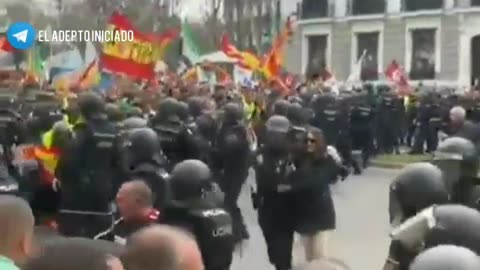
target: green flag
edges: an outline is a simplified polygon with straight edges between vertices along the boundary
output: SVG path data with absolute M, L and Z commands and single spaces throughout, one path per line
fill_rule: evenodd
M 200 49 L 195 41 L 193 31 L 190 26 L 190 25 L 187 20 L 184 20 L 182 24 L 181 33 L 183 43 L 182 46 L 182 54 L 190 60 L 192 64 L 194 64 L 198 62 L 201 55 Z
M 40 47 L 36 45 L 35 45 L 28 51 L 27 60 L 27 73 L 31 74 L 37 78 L 43 78 L 45 74 L 44 73 L 44 61 L 40 51 Z

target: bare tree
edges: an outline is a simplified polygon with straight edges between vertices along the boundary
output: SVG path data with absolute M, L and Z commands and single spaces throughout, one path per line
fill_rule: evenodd
M 25 2 L 27 3 L 22 3 L 18 2 L 14 4 L 6 6 L 7 11 L 7 15 L 10 20 L 13 21 L 24 21 L 28 22 L 31 21 L 32 12 L 30 10 L 28 1 Z
M 212 39 L 214 43 L 214 47 L 217 47 L 220 37 L 222 30 L 222 24 L 219 16 L 221 15 L 220 12 L 223 5 L 224 7 L 224 0 L 208 0 L 208 5 L 206 5 L 210 8 L 206 10 L 205 19 L 205 25 L 210 33 L 211 33 L 211 39 Z

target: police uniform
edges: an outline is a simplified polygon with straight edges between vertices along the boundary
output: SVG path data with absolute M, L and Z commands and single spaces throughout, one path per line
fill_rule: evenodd
M 74 138 L 65 153 L 60 159 L 57 170 L 57 178 L 62 182 L 59 227 L 60 231 L 67 236 L 93 237 L 100 231 L 108 229 L 113 222 L 111 202 L 114 197 L 113 183 L 115 174 L 115 147 L 117 132 L 115 125 L 109 122 L 104 113 L 104 100 L 94 93 L 86 93 L 79 98 L 79 106 L 85 121 L 74 126 Z
M 224 270 L 229 269 L 233 255 L 234 242 L 232 220 L 230 215 L 223 206 L 222 193 L 213 186 L 211 171 L 206 164 L 198 160 L 187 160 L 176 165 L 172 172 L 170 182 L 174 198 L 162 214 L 161 218 L 161 222 L 167 224 L 180 227 L 192 233 L 196 239 L 201 251 L 204 265 L 206 270 Z
M 294 208 L 293 198 L 290 194 L 280 193 L 277 190 L 279 185 L 287 182 L 287 176 L 292 166 L 288 158 L 287 135 L 290 128 L 290 124 L 288 119 L 282 116 L 274 115 L 267 120 L 266 127 L 266 138 L 265 143 L 257 156 L 255 164 L 255 177 L 257 185 L 256 193 L 253 194 L 253 204 L 258 212 L 258 220 L 264 236 L 267 246 L 268 255 L 271 263 L 275 266 L 277 270 L 286 270 L 291 268 L 294 225 Z

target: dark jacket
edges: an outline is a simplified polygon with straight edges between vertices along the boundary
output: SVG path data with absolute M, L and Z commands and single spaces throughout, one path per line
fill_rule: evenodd
M 462 127 L 461 127 L 457 130 L 452 130 L 453 136 L 464 138 L 469 140 L 473 142 L 474 144 L 478 146 L 480 142 L 480 126 L 470 121 L 466 120 L 463 125 Z
M 294 198 L 295 210 L 295 218 L 296 222 L 295 229 L 298 233 L 304 234 L 308 234 L 326 230 L 331 230 L 335 228 L 336 220 L 336 216 L 330 189 L 329 185 L 335 181 L 339 173 L 339 168 L 333 159 L 329 157 L 323 160 L 317 160 L 312 162 L 303 168 L 299 168 L 289 176 L 289 180 Z
M 97 142 L 94 138 L 94 133 L 108 134 L 113 137 L 116 133 L 115 127 L 105 119 L 99 119 L 80 124 L 74 127 L 74 137 L 59 161 L 56 170 L 56 176 L 60 181 L 62 185 L 62 208 L 72 210 L 95 211 L 102 212 L 109 211 L 110 206 L 110 202 L 113 198 L 113 173 L 115 168 L 114 149 L 100 151 L 96 146 Z

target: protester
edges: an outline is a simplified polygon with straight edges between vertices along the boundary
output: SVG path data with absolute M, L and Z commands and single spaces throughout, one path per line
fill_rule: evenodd
M 127 253 L 125 257 L 125 265 L 127 270 L 156 270 L 160 269 L 177 270 L 203 270 L 202 255 L 194 238 L 183 231 L 172 227 L 159 225 L 154 225 L 141 230 L 134 234 L 127 248 Z
M 2 238 L 0 242 L 0 269 L 4 270 L 17 270 L 25 261 L 31 250 L 34 225 L 34 217 L 31 209 L 23 199 L 8 195 L 0 195 L 0 234 Z
M 480 141 L 480 126 L 466 119 L 466 110 L 460 106 L 455 106 L 450 111 L 450 117 L 451 123 L 450 128 L 447 132 L 452 136 L 461 137 L 472 141 L 477 146 Z
M 279 186 L 279 190 L 294 193 L 296 223 L 295 230 L 301 235 L 305 251 L 307 261 L 311 261 L 327 257 L 327 243 L 329 231 L 334 230 L 336 217 L 333 202 L 329 185 L 335 182 L 340 173 L 341 169 L 333 158 L 328 154 L 326 142 L 324 137 L 322 131 L 316 128 L 312 128 L 308 131 L 307 140 L 307 149 L 308 153 L 305 159 L 302 163 L 297 165 L 298 169 L 290 175 L 289 185 Z
M 155 223 L 159 217 L 159 211 L 153 208 L 153 200 L 152 191 L 144 181 L 140 180 L 135 180 L 124 183 L 121 187 L 116 197 L 118 211 L 120 215 L 120 219 L 116 221 L 113 227 L 106 231 L 98 234 L 94 239 L 106 239 L 115 240 L 115 242 L 125 244 L 126 239 L 134 232 L 142 228 Z
M 21 270 L 83 270 L 87 269 L 92 270 L 123 270 L 123 265 L 116 259 L 106 253 L 94 248 L 82 239 L 68 239 L 48 246 L 41 254 L 29 260 Z

